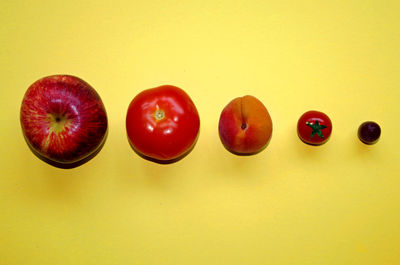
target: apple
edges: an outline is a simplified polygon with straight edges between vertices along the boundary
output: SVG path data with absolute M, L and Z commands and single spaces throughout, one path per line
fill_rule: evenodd
M 107 136 L 108 126 L 106 111 L 101 99 L 97 92 L 87 83 L 78 77 L 67 75 L 54 75 L 42 78 L 32 84 L 25 93 L 20 110 L 20 121 L 24 137 L 28 145 L 34 154 L 41 159 L 51 165 L 61 168 L 71 168 L 79 166 L 93 158 L 101 149 Z
M 263 150 L 268 144 L 272 135 L 272 121 L 268 111 L 261 101 L 254 96 L 246 95 L 246 96 L 235 98 L 224 108 L 220 116 L 219 123 L 219 135 L 223 145 L 229 151 L 238 155 L 250 155 L 255 154 Z

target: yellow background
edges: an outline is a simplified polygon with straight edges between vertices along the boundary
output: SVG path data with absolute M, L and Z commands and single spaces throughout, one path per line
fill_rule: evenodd
M 333 1 L 253 1 L 239 0 L 187 1 L 178 0 L 114 1 L 12 1 L 2 0 L 0 6 L 1 155 L 0 200 L 0 265 L 51 264 L 97 265 L 114 264 L 175 265 L 276 264 L 311 265 L 400 264 L 400 163 L 399 158 L 400 2 L 371 0 Z M 103 150 L 87 164 L 72 170 L 62 170 L 49 166 L 35 157 L 24 142 L 19 123 L 20 102 L 28 86 L 41 77 L 59 73 L 76 75 L 90 83 L 100 94 L 108 112 L 109 135 Z M 194 150 L 181 161 L 170 165 L 159 165 L 142 159 L 133 152 L 126 139 L 125 117 L 128 104 L 139 91 L 162 84 L 172 84 L 185 89 L 196 104 L 201 118 L 200 137 Z M 274 133 L 268 148 L 255 156 L 239 157 L 227 152 L 220 142 L 217 131 L 219 113 L 232 98 L 246 94 L 254 95 L 266 105 L 274 122 Z M 296 136 L 296 123 L 301 114 L 310 109 L 322 110 L 331 117 L 334 129 L 329 143 L 319 147 L 304 145 Z M 363 145 L 356 137 L 357 127 L 365 120 L 376 120 L 382 127 L 382 139 L 374 146 Z

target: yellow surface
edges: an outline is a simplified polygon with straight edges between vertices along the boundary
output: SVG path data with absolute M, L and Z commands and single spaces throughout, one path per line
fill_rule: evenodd
M 183 265 L 251 265 L 255 264 L 332 265 L 400 264 L 400 163 L 399 159 L 400 73 L 400 1 L 245 1 L 226 0 L 216 1 L 118 1 L 4 1 L 0 3 L 1 158 L 0 197 L 0 265 L 48 264 L 101 265 L 106 264 Z M 100 94 L 108 112 L 109 136 L 103 150 L 90 162 L 76 169 L 62 170 L 49 166 L 35 157 L 24 142 L 19 123 L 19 109 L 24 92 L 31 83 L 44 76 L 58 73 L 73 74 L 89 82 Z M 139 91 L 162 84 L 172 84 L 185 89 L 198 107 L 201 118 L 201 132 L 196 147 L 186 158 L 173 165 L 158 165 L 142 159 L 131 150 L 126 137 L 124 120 L 129 102 Z M 232 98 L 247 94 L 255 95 L 267 106 L 274 123 L 274 132 L 269 147 L 255 156 L 238 157 L 224 150 L 217 133 L 218 118 L 222 109 Z M 331 117 L 334 129 L 329 143 L 319 147 L 306 146 L 297 138 L 295 125 L 301 114 L 310 109 L 322 110 Z M 375 120 L 382 126 L 382 139 L 374 146 L 363 145 L 356 137 L 356 129 L 364 120 Z

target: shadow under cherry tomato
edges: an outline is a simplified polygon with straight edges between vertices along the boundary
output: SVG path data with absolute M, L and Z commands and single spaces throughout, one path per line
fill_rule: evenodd
M 323 145 L 329 141 L 330 137 L 330 135 L 325 141 L 321 143 L 310 143 L 303 140 L 300 136 L 298 130 L 297 132 L 298 138 L 304 143 L 311 146 L 319 146 Z

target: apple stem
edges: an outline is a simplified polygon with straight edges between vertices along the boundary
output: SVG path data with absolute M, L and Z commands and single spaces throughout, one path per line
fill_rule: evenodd
M 247 128 L 247 124 L 246 123 L 242 123 L 241 128 L 241 129 L 245 130 Z

